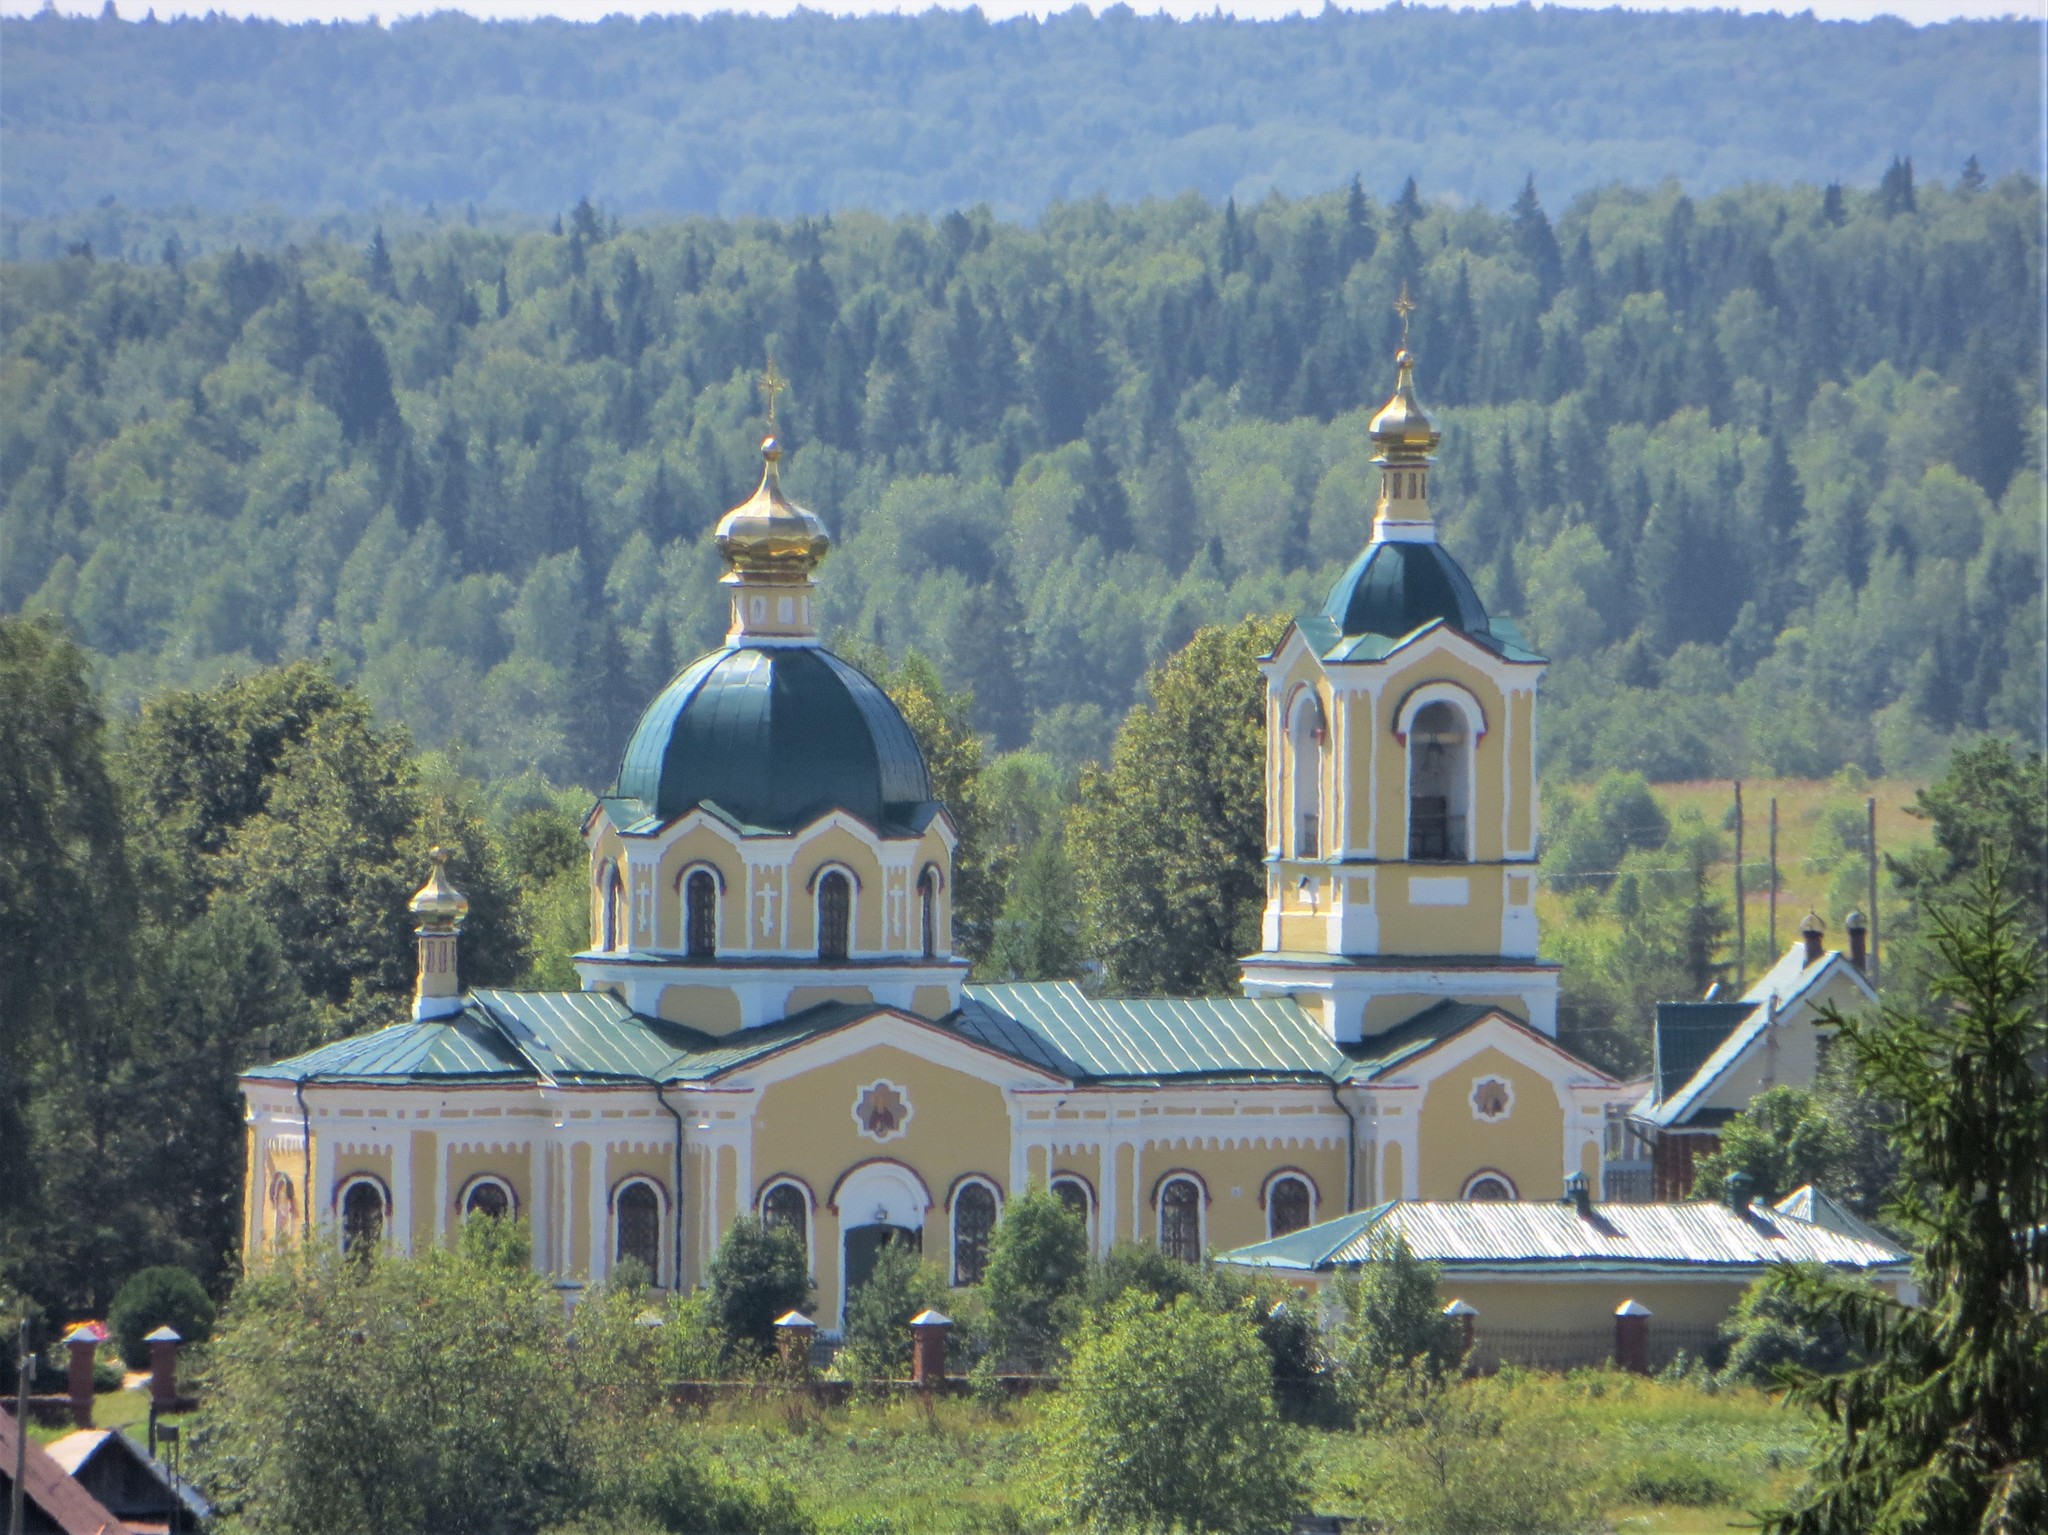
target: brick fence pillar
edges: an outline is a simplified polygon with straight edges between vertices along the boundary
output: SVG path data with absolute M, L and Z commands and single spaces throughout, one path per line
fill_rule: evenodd
M 69 1351 L 68 1382 L 71 1412 L 76 1429 L 91 1429 L 94 1425 L 94 1375 L 97 1347 L 111 1336 L 99 1322 L 78 1323 L 63 1339 Z
M 813 1343 L 816 1331 L 815 1323 L 801 1312 L 793 1309 L 775 1321 L 778 1354 L 785 1367 L 801 1376 L 808 1376 L 811 1369 Z
M 1615 1363 L 1623 1370 L 1639 1374 L 1648 1374 L 1648 1325 L 1652 1312 L 1633 1299 L 1626 1299 L 1615 1312 Z
M 913 1381 L 919 1387 L 932 1388 L 942 1383 L 946 1374 L 949 1333 L 953 1324 L 949 1318 L 933 1309 L 927 1309 L 911 1319 L 910 1325 L 913 1336 Z

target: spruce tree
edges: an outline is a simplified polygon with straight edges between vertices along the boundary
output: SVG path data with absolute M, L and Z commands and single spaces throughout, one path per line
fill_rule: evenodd
M 2018 1532 L 2048 1528 L 2048 1316 L 2038 1305 L 2048 1286 L 2048 1088 L 2039 1065 L 2048 1049 L 2041 952 L 2009 884 L 2004 860 L 1994 851 L 1959 900 L 1930 909 L 1933 944 L 1940 961 L 1934 1008 L 1923 1016 L 1887 1008 L 1881 1019 L 1830 1017 L 1867 1093 L 1896 1104 L 1905 1185 L 1887 1214 L 1914 1238 L 1921 1303 L 1912 1307 L 1822 1270 L 1788 1269 L 1773 1277 L 1774 1287 L 1809 1312 L 1838 1317 L 1871 1362 L 1843 1376 L 1797 1378 L 1794 1398 L 1819 1408 L 1832 1426 L 1805 1491 L 1766 1525 L 1776 1535 L 1941 1535 L 1947 1532 Z

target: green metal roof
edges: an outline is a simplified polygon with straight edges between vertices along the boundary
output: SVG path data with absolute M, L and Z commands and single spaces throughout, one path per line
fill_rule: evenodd
M 1405 636 L 1433 620 L 1441 620 L 1474 637 L 1489 635 L 1488 615 L 1471 581 L 1451 554 L 1436 542 L 1378 541 L 1368 544 L 1330 591 L 1321 612 L 1348 636 L 1373 634 L 1390 638 Z
M 1291 1000 L 1208 999 L 1096 999 L 1071 982 L 1002 984 L 967 988 L 961 1011 L 961 1030 L 984 1036 L 990 1044 L 1078 1079 L 1200 1076 L 1270 1077 L 1275 1075 L 1329 1077 L 1347 1064 L 1314 1018 Z
M 456 1081 L 520 1081 L 535 1076 L 529 1064 L 488 1018 L 468 1011 L 442 1019 L 404 1022 L 366 1034 L 337 1041 L 289 1059 L 252 1069 L 249 1075 L 287 1081 L 333 1080 L 389 1082 L 425 1079 Z
M 816 646 L 735 646 L 702 656 L 669 684 L 647 709 L 631 738 L 606 805 L 616 823 L 667 821 L 708 803 L 738 825 L 787 832 L 837 808 L 876 826 L 902 824 L 932 800 L 929 775 L 912 731 L 884 690 L 856 668 Z
M 1725 1002 L 1659 1002 L 1656 1007 L 1653 1042 L 1654 1076 L 1659 1099 L 1674 1096 L 1759 1005 L 1751 1000 Z
M 1396 1201 L 1223 1254 L 1220 1262 L 1309 1273 L 1369 1262 L 1398 1234 L 1415 1256 L 1455 1272 L 1464 1267 L 1593 1273 L 1614 1269 L 1750 1271 L 1779 1262 L 1814 1262 L 1860 1270 L 1905 1264 L 1908 1254 L 1884 1240 L 1853 1235 L 1801 1218 L 1781 1206 L 1738 1210 L 1712 1202 L 1595 1204 L 1584 1216 L 1569 1202 Z
M 635 1014 L 608 991 L 526 992 L 480 989 L 470 993 L 470 1006 L 488 1016 L 535 1070 L 558 1082 L 644 1081 L 661 1079 L 678 1057 L 703 1046 L 711 1037 L 683 1026 Z

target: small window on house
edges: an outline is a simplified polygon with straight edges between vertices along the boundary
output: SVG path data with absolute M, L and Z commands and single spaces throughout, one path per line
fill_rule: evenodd
M 980 1284 L 986 1268 L 990 1237 L 997 1219 L 997 1202 L 993 1191 L 984 1183 L 974 1181 L 962 1185 L 955 1195 L 953 1215 L 954 1286 Z
M 1303 1179 L 1289 1176 L 1276 1179 L 1268 1191 L 1268 1210 L 1269 1232 L 1272 1237 L 1283 1236 L 1306 1227 L 1311 1223 L 1312 1198 L 1310 1189 Z
M 920 874 L 919 882 L 921 953 L 925 959 L 936 958 L 938 953 L 938 877 L 935 869 L 928 867 Z
M 851 885 L 845 873 L 834 870 L 824 875 L 818 886 L 818 952 L 820 960 L 843 961 L 848 958 L 851 911 Z
M 367 1254 L 381 1245 L 384 1233 L 385 1203 L 383 1191 L 377 1184 L 367 1179 L 357 1179 L 345 1188 L 341 1203 L 342 1247 L 346 1254 Z
M 717 915 L 718 897 L 716 876 L 709 871 L 700 869 L 691 873 L 685 882 L 686 934 L 686 953 L 691 959 L 712 959 L 717 951 Z
M 1438 700 L 1419 710 L 1409 732 L 1410 786 L 1409 858 L 1418 861 L 1465 861 L 1467 857 L 1467 794 L 1469 739 L 1464 718 L 1451 704 Z
M 469 1190 L 465 1199 L 463 1212 L 465 1217 L 478 1216 L 500 1219 L 506 1218 L 512 1213 L 513 1202 L 505 1186 L 494 1180 L 480 1180 Z
M 1518 1197 L 1511 1183 L 1501 1175 L 1488 1173 L 1477 1175 L 1468 1182 L 1463 1197 L 1470 1202 L 1514 1202 Z
M 782 1183 L 770 1188 L 763 1201 L 761 1217 L 766 1228 L 792 1231 L 808 1256 L 808 1203 L 802 1190 L 792 1184 Z
M 615 1261 L 622 1263 L 629 1260 L 642 1264 L 651 1280 L 659 1275 L 660 1239 L 660 1198 L 652 1184 L 638 1180 L 627 1183 L 618 1191 L 615 1204 Z
M 1202 1255 L 1201 1224 L 1202 1191 L 1191 1178 L 1179 1177 L 1168 1180 L 1160 1195 L 1160 1249 L 1170 1257 L 1191 1263 L 1198 1262 Z

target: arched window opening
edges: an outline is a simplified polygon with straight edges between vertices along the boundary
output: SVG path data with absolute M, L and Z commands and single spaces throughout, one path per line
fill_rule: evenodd
M 832 870 L 819 881 L 817 902 L 819 959 L 827 961 L 843 961 L 848 958 L 851 915 L 851 883 L 843 872 Z
M 467 1192 L 463 1202 L 463 1217 L 480 1216 L 497 1219 L 507 1218 L 514 1213 L 515 1203 L 508 1186 L 495 1179 L 484 1178 L 476 1181 Z
M 997 1219 L 997 1202 L 993 1190 L 979 1180 L 962 1184 L 955 1196 L 953 1214 L 954 1286 L 980 1284 L 986 1268 L 990 1237 Z
M 1322 811 L 1323 758 L 1326 735 L 1324 715 L 1315 693 L 1305 689 L 1296 699 L 1288 727 L 1293 769 L 1292 798 L 1292 855 L 1298 858 L 1320 858 Z
M 1409 733 L 1410 822 L 1409 827 L 1409 858 L 1420 861 L 1465 861 L 1468 857 L 1467 814 L 1470 738 L 1463 715 L 1449 703 L 1439 700 L 1426 705 L 1417 713 Z
M 341 1204 L 342 1248 L 346 1254 L 367 1254 L 380 1246 L 383 1240 L 386 1207 L 383 1190 L 371 1179 L 357 1179 L 344 1188 Z
M 299 1224 L 298 1203 L 294 1184 L 289 1176 L 281 1175 L 274 1180 L 272 1195 L 273 1235 L 275 1246 L 287 1246 L 297 1237 Z
M 1198 1263 L 1202 1255 L 1201 1224 L 1202 1191 L 1192 1179 L 1182 1177 L 1169 1180 L 1160 1193 L 1160 1248 L 1167 1256 L 1189 1263 Z
M 708 870 L 699 869 L 690 873 L 685 882 L 686 934 L 686 951 L 689 958 L 705 960 L 715 958 L 717 951 L 717 931 L 718 899 L 716 876 Z
M 938 879 L 936 870 L 928 866 L 921 874 L 918 883 L 920 913 L 921 953 L 925 959 L 937 958 L 938 952 Z
M 762 1201 L 762 1220 L 765 1228 L 792 1231 L 808 1257 L 808 1202 L 802 1190 L 793 1184 L 781 1183 L 771 1187 Z
M 1269 1188 L 1267 1201 L 1270 1236 L 1279 1237 L 1311 1225 L 1312 1197 L 1308 1184 L 1301 1178 L 1289 1176 L 1276 1179 Z
M 626 927 L 624 888 L 617 865 L 608 860 L 600 870 L 598 894 L 600 917 L 600 951 L 615 952 L 625 947 Z
M 1087 1223 L 1091 1212 L 1090 1192 L 1082 1180 L 1072 1177 L 1054 1178 L 1051 1190 L 1071 1212 Z
M 1504 1175 L 1489 1172 L 1476 1175 L 1468 1181 L 1462 1197 L 1469 1202 L 1515 1202 L 1518 1197 L 1514 1186 Z
M 637 1180 L 628 1183 L 619 1190 L 615 1202 L 615 1263 L 634 1261 L 643 1266 L 651 1281 L 658 1281 L 660 1252 L 660 1198 L 652 1184 Z

